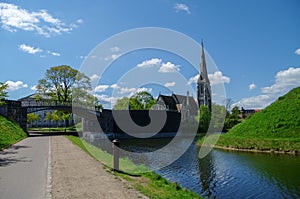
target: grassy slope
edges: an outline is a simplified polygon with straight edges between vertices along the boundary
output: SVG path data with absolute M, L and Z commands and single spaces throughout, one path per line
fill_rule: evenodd
M 4 117 L 0 115 L 0 150 L 1 150 L 8 147 L 13 144 L 25 138 L 27 135 L 18 125 L 8 120 Z
M 116 175 L 120 176 L 129 182 L 138 190 L 150 198 L 161 199 L 169 198 L 176 199 L 182 199 L 186 198 L 188 199 L 199 198 L 203 198 L 195 193 L 186 189 L 180 187 L 177 183 L 173 183 L 163 178 L 159 175 L 149 171 L 150 170 L 145 170 L 146 168 L 142 166 L 137 166 L 132 163 L 129 159 L 120 159 L 120 168 L 124 167 L 126 171 L 130 171 L 131 169 L 136 172 L 138 170 L 143 173 L 138 176 L 131 176 L 130 174 L 122 173 L 113 173 Z M 96 159 L 105 164 L 111 167 L 112 155 L 111 155 L 92 145 L 81 140 L 80 138 L 72 136 L 65 136 L 69 139 L 76 145 Z
M 226 134 L 220 136 L 216 146 L 250 149 L 282 151 L 300 151 L 300 87 L 299 87 L 292 90 L 288 93 L 280 98 L 262 111 L 253 115 L 253 116 L 234 127 Z

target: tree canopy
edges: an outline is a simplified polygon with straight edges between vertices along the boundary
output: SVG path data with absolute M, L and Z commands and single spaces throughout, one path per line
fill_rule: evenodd
M 149 110 L 156 102 L 152 95 L 149 93 L 145 91 L 143 91 L 135 94 L 131 97 L 130 98 L 126 97 L 121 98 L 117 100 L 116 104 L 114 105 L 114 109 L 117 110 L 129 110 L 127 109 L 134 110 Z
M 0 104 L 1 105 L 5 103 L 1 101 L 2 100 L 6 98 L 7 97 L 8 97 L 6 90 L 8 87 L 8 85 L 4 83 L 0 82 Z
M 52 67 L 46 71 L 44 78 L 39 80 L 37 87 L 38 92 L 42 93 L 46 93 L 50 95 L 53 99 L 62 102 L 72 101 L 72 95 L 76 93 L 77 95 L 81 95 L 88 94 L 91 88 L 90 78 L 85 75 L 77 70 L 70 67 L 66 65 L 62 65 L 60 66 L 56 66 Z
M 202 105 L 199 109 L 199 113 L 198 117 L 199 125 L 198 132 L 203 133 L 207 132 L 207 130 L 208 130 L 211 118 L 211 113 L 208 106 Z

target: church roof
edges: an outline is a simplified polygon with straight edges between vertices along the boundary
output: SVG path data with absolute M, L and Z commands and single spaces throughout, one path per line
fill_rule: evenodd
M 189 102 L 189 106 L 191 113 L 196 115 L 198 112 L 198 106 L 195 100 L 192 96 L 189 96 L 188 98 Z M 175 94 L 172 95 L 177 99 L 176 102 L 177 100 L 177 104 L 184 104 L 182 105 L 187 106 L 187 96 Z

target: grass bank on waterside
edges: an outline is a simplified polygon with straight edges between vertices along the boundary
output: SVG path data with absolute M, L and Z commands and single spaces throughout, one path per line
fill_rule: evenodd
M 135 165 L 132 161 L 127 158 L 120 158 L 120 168 L 122 168 L 129 173 L 115 172 L 113 174 L 121 177 L 142 193 L 150 198 L 160 199 L 171 198 L 177 199 L 186 198 L 202 198 L 202 197 L 191 191 L 180 187 L 177 183 L 173 183 L 165 179 L 159 175 L 154 173 L 150 171 L 144 166 L 139 166 Z M 70 140 L 76 145 L 96 159 L 105 165 L 111 168 L 112 164 L 112 155 L 84 141 L 77 137 L 73 136 L 65 136 Z M 132 171 L 134 175 L 130 175 L 130 171 Z M 135 175 L 138 171 L 140 175 Z
M 27 137 L 27 134 L 15 123 L 6 119 L 6 118 L 0 115 L 0 150 L 1 150 L 8 147 L 17 142 Z
M 300 87 L 293 89 L 285 95 L 279 98 L 273 103 L 260 112 L 256 113 L 241 123 L 235 126 L 227 133 L 221 135 L 215 146 L 220 148 L 252 150 L 256 151 L 275 152 L 289 153 L 296 154 L 300 152 Z M 203 138 L 197 143 L 200 144 L 203 142 Z
M 245 137 L 220 135 L 220 136 L 217 143 L 216 143 L 214 147 L 216 148 L 230 150 L 244 151 L 255 152 L 278 153 L 299 154 L 300 150 L 300 138 L 282 138 L 278 139 L 272 138 L 253 138 Z M 202 139 L 198 141 L 198 145 L 202 145 L 203 141 L 203 137 Z

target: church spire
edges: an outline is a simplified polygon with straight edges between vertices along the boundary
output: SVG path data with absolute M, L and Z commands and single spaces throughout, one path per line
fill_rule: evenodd
M 208 78 L 207 70 L 206 65 L 205 53 L 204 48 L 203 39 L 201 43 L 202 49 L 200 63 L 200 74 L 201 78 L 200 76 L 199 79 L 200 81 L 204 81 L 208 83 L 210 83 L 209 79 Z
M 197 93 L 198 105 L 199 107 L 203 105 L 204 105 L 208 106 L 210 110 L 212 110 L 211 107 L 212 104 L 211 99 L 211 89 L 210 82 L 208 76 L 206 65 L 205 54 L 203 41 L 203 39 L 201 43 L 202 49 L 200 61 L 200 65 L 199 76 L 197 84 Z

